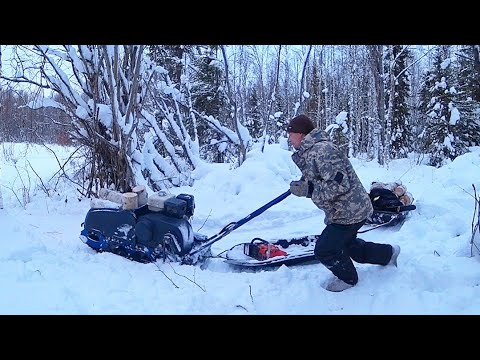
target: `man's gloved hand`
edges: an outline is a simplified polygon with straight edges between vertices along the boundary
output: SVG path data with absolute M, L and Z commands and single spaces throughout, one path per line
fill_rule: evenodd
M 297 181 L 292 181 L 290 184 L 290 190 L 293 195 L 301 197 L 311 197 L 311 195 L 313 191 L 313 184 L 310 182 L 305 181 L 301 180 L 295 180 Z

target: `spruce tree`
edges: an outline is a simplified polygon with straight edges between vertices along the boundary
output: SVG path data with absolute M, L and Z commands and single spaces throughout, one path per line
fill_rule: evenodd
M 287 98 L 287 94 L 294 92 L 290 89 L 285 88 L 277 92 L 274 103 L 273 111 L 272 113 L 274 118 L 270 120 L 272 130 L 270 139 L 277 142 L 280 137 L 287 137 L 286 130 L 289 121 L 292 115 L 289 115 L 289 108 L 288 104 L 290 99 Z
M 475 64 L 475 56 L 477 50 L 475 46 L 466 46 L 459 50 L 457 54 L 454 70 L 456 74 L 456 106 L 458 110 L 460 119 L 458 126 L 459 137 L 465 148 L 480 145 L 480 78 L 480 73 L 478 68 Z
M 216 56 L 217 46 L 207 46 L 202 48 L 202 50 L 199 55 L 194 58 L 193 65 L 195 69 L 192 73 L 192 84 L 190 92 L 192 97 L 193 107 L 200 113 L 219 119 L 225 116 L 226 98 L 223 84 L 224 80 L 223 67 L 221 63 Z M 197 130 L 202 157 L 217 162 L 223 162 L 224 159 L 218 146 L 210 144 L 213 139 L 213 144 L 216 140 L 220 141 L 223 139 L 215 139 L 219 136 L 203 122 L 197 122 Z
M 408 99 L 411 94 L 410 77 L 407 68 L 412 58 L 410 50 L 400 45 L 393 45 L 392 51 L 393 59 L 390 58 L 390 52 L 385 60 L 388 65 L 394 60 L 393 69 L 393 74 L 395 81 L 395 92 L 392 104 L 393 105 L 391 121 L 390 128 L 390 144 L 389 146 L 391 159 L 406 158 L 410 150 L 411 152 L 413 145 L 413 136 L 409 124 L 410 113 L 408 105 Z M 385 98 L 388 107 L 391 94 L 387 90 Z M 388 76 L 386 89 L 390 89 L 390 79 Z
M 459 71 L 458 74 L 458 82 L 457 91 L 463 94 L 466 100 L 469 96 L 474 102 L 480 103 L 480 68 L 478 51 L 478 46 L 472 45 L 464 46 L 457 52 L 458 66 Z
M 253 139 L 259 139 L 261 136 L 262 138 L 264 126 L 262 120 L 260 104 L 256 88 L 252 88 L 248 97 L 248 110 L 246 116 L 246 126 L 249 131 Z
M 428 81 L 435 84 L 428 89 L 428 96 L 424 100 L 430 99 L 426 105 L 426 111 L 425 115 L 427 124 L 423 136 L 426 151 L 430 156 L 429 165 L 439 167 L 445 164 L 446 159 L 452 160 L 464 152 L 464 146 L 458 135 L 458 110 L 455 103 L 455 98 L 456 92 L 454 86 L 454 82 L 451 63 L 450 46 L 438 46 L 435 51 L 433 64 Z

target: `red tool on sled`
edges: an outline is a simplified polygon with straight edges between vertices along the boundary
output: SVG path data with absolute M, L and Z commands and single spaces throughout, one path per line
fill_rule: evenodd
M 264 260 L 278 256 L 284 256 L 288 254 L 277 246 L 262 239 L 256 238 L 250 243 L 244 244 L 244 254 L 248 256 L 252 257 L 258 260 Z

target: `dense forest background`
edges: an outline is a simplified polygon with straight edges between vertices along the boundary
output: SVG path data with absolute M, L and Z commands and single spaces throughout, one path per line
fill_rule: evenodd
M 76 147 L 75 158 L 78 169 L 76 177 L 82 195 L 95 195 L 101 186 L 126 191 L 139 184 L 147 185 L 155 191 L 168 187 L 193 184 L 192 172 L 204 162 L 226 162 L 239 167 L 252 147 L 285 141 L 285 126 L 294 115 L 305 113 L 352 157 L 360 157 L 387 165 L 391 159 L 404 158 L 413 153 L 426 158 L 429 165 L 438 167 L 468 151 L 469 146 L 480 146 L 480 45 L 301 45 L 234 45 L 107 45 L 24 46 L 0 45 L 0 141 L 68 145 Z

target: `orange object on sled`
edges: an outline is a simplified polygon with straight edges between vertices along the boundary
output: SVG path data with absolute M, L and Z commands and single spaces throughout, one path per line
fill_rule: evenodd
M 258 260 L 265 260 L 274 257 L 287 255 L 287 253 L 275 245 L 266 242 L 264 243 L 253 243 L 245 244 L 244 249 L 245 254 Z

